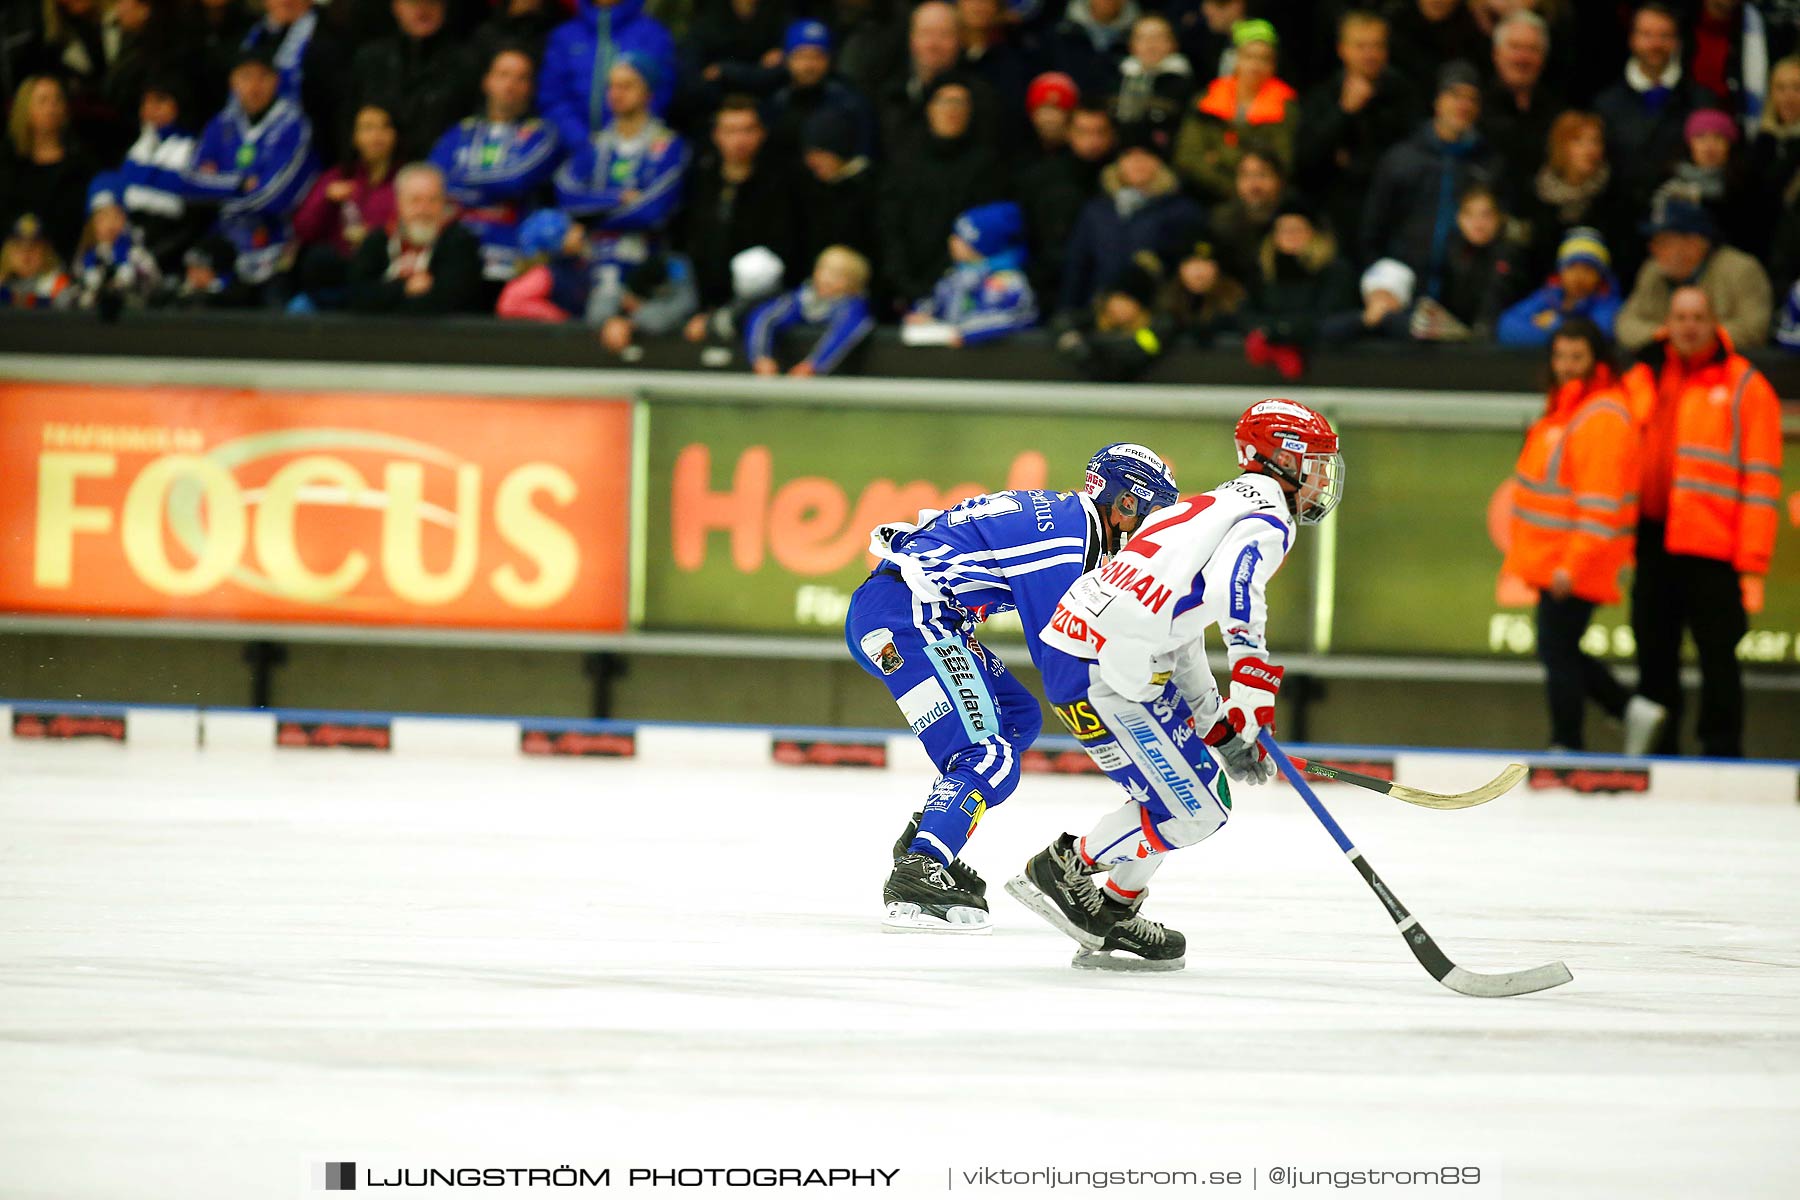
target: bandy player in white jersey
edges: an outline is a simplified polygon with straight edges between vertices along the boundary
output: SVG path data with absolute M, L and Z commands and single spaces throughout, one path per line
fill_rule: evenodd
M 1324 416 L 1297 402 L 1271 398 L 1246 410 L 1234 430 L 1241 476 L 1154 513 L 1109 564 L 1084 574 L 1066 591 L 1042 637 L 1044 684 L 1052 705 L 1098 766 L 1128 792 L 1129 799 L 1079 839 L 1066 833 L 1032 859 L 1007 890 L 1080 944 L 1074 966 L 1178 970 L 1184 963 L 1184 936 L 1140 915 L 1149 881 L 1170 851 L 1207 839 L 1227 821 L 1232 801 L 1227 780 L 1263 784 L 1276 774 L 1256 736 L 1272 723 L 1284 668 L 1272 665 L 1266 637 L 1266 588 L 1291 548 L 1298 526 L 1319 523 L 1340 501 L 1344 476 L 1337 436 Z M 1204 634 L 1216 624 L 1224 640 L 1230 669 L 1229 692 L 1221 698 L 1207 659 Z

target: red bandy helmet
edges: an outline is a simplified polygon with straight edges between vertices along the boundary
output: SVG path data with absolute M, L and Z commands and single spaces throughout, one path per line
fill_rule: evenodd
M 1344 469 L 1337 435 L 1324 415 L 1303 404 L 1285 399 L 1270 399 L 1255 404 L 1240 417 L 1235 430 L 1239 465 L 1245 470 L 1268 474 L 1282 484 L 1297 522 L 1315 525 L 1334 509 L 1342 497 Z

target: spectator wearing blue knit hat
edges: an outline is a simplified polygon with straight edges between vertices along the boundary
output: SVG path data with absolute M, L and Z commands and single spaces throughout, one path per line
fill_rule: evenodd
M 71 272 L 72 286 L 60 302 L 83 308 L 98 308 L 112 314 L 125 305 L 141 306 L 148 302 L 160 284 L 161 272 L 154 257 L 144 246 L 140 232 L 130 226 L 124 204 L 126 180 L 122 172 L 103 172 L 92 181 L 88 193 L 88 218 Z
M 833 42 L 829 28 L 820 21 L 807 19 L 791 22 L 783 40 L 784 83 L 763 103 L 763 121 L 770 135 L 772 152 L 791 162 L 801 157 L 807 122 L 822 111 L 840 113 L 853 132 L 852 156 L 873 160 L 876 148 L 876 118 L 870 102 L 833 72 Z
M 940 278 L 931 297 L 920 301 L 906 317 L 908 341 L 937 341 L 955 347 L 994 341 L 1035 324 L 1038 316 L 1033 292 L 1025 274 L 1024 221 L 1020 207 L 1014 202 L 998 202 L 975 207 L 958 216 L 948 243 L 952 267 Z
M 656 61 L 631 51 L 613 63 L 606 88 L 611 121 L 578 144 L 554 177 L 559 206 L 586 222 L 598 255 L 631 268 L 646 259 L 681 206 L 689 153 L 685 140 L 652 115 L 651 104 L 659 79 Z
M 517 275 L 501 291 L 495 310 L 500 318 L 561 323 L 586 316 L 592 291 L 592 270 L 585 229 L 560 209 L 542 209 L 526 217 L 518 227 L 516 267 Z
M 1620 285 L 1612 270 L 1610 253 L 1599 231 L 1591 227 L 1570 228 L 1557 251 L 1556 273 L 1545 285 L 1504 312 L 1495 328 L 1498 343 L 1513 346 L 1547 346 L 1556 330 L 1570 317 L 1586 317 L 1609 337 L 1613 335 L 1622 298 Z
M 611 119 L 608 66 L 630 53 L 653 65 L 650 110 L 658 116 L 666 112 L 675 89 L 677 45 L 664 24 L 644 12 L 645 0 L 579 0 L 575 16 L 551 32 L 539 73 L 539 107 L 544 117 L 557 125 L 564 146 L 581 147 Z

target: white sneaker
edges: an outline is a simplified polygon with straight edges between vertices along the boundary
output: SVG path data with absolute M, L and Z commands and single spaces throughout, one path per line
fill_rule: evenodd
M 1633 695 L 1628 702 L 1624 716 L 1624 753 L 1631 756 L 1642 756 L 1649 753 L 1669 715 L 1667 707 L 1642 695 Z

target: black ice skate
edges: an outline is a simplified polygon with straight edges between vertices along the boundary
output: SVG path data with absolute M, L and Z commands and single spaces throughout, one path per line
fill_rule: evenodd
M 883 923 L 884 931 L 906 933 L 987 934 L 991 932 L 985 899 L 959 886 L 952 873 L 936 860 L 926 855 L 908 853 L 898 858 L 883 888 L 883 899 L 886 907 Z
M 1085 947 L 1077 951 L 1071 962 L 1072 966 L 1084 969 L 1159 971 L 1178 970 L 1185 966 L 1185 936 L 1143 916 L 1138 911 L 1148 894 L 1146 889 L 1133 904 L 1127 905 L 1103 894 L 1103 902 L 1115 920 L 1097 951 Z
M 980 875 L 967 863 L 959 857 L 952 862 L 948 869 L 957 886 L 980 900 L 978 907 L 986 911 L 985 893 L 987 885 Z M 917 835 L 922 817 L 922 812 L 915 812 L 893 847 L 893 859 L 896 863 L 910 852 L 910 845 Z
M 1110 899 L 1091 881 L 1092 872 L 1076 853 L 1074 836 L 1066 833 L 1026 863 L 1025 871 L 1007 884 L 1007 891 L 1079 944 L 1072 966 L 1100 969 L 1173 970 L 1184 966 L 1185 938 L 1137 914 L 1134 907 Z

